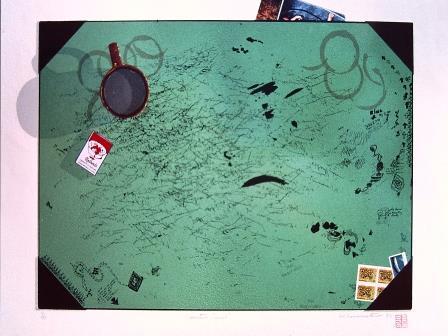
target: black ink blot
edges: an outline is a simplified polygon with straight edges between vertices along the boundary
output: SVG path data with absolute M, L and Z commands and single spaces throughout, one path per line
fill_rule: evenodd
M 312 233 L 315 233 L 319 231 L 320 227 L 320 223 L 315 223 L 317 224 L 312 225 L 311 230 Z
M 275 111 L 272 109 L 263 113 L 263 115 L 267 118 L 265 119 L 270 119 L 274 117 L 274 114 L 271 112 Z
M 259 40 L 255 39 L 251 37 L 247 37 L 249 38 L 245 39 L 251 43 L 257 42 L 263 44 L 263 42 Z
M 251 95 L 253 95 L 260 92 L 266 94 L 264 95 L 269 95 L 273 92 L 279 87 L 277 86 L 276 86 L 274 81 L 267 83 L 262 85 L 250 92 Z M 249 90 L 257 86 L 259 85 L 256 85 L 256 86 L 252 86 L 248 88 Z
M 377 163 L 377 171 L 382 171 L 384 167 L 383 161 L 382 163 L 381 161 Z

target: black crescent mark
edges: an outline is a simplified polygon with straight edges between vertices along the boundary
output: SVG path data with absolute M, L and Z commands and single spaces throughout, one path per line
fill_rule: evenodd
M 272 182 L 284 185 L 288 183 L 284 180 L 280 178 L 272 176 L 266 175 L 262 175 L 250 179 L 243 184 L 241 188 L 253 186 L 258 184 Z
M 295 94 L 301 91 L 303 88 L 298 88 L 293 90 L 285 96 L 285 99 L 290 97 Z

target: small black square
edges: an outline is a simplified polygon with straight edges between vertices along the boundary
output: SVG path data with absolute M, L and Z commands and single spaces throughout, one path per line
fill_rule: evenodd
M 137 292 L 138 291 L 143 280 L 143 277 L 139 275 L 135 272 L 133 272 L 129 280 L 128 287 L 133 290 Z

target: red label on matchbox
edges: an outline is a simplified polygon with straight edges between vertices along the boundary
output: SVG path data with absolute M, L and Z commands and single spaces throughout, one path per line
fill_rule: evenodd
M 90 136 L 78 157 L 76 163 L 85 169 L 92 174 L 95 175 L 99 169 L 110 150 L 112 146 L 111 142 L 103 137 L 99 133 L 93 132 Z

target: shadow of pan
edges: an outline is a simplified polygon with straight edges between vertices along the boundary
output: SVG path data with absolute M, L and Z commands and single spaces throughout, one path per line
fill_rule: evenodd
M 41 119 L 45 109 L 45 120 L 41 120 L 40 129 L 40 138 L 55 137 L 72 133 L 80 128 L 93 130 L 114 120 L 102 105 L 99 96 L 99 92 L 100 86 L 103 76 L 111 65 L 107 53 L 103 51 L 94 51 L 87 53 L 74 48 L 63 47 L 57 57 L 62 58 L 62 65 L 69 64 L 70 60 L 65 56 L 69 56 L 76 61 L 75 65 L 70 72 L 62 72 L 54 71 L 52 67 L 47 67 L 41 74 L 41 93 L 50 94 L 49 101 L 44 100 L 42 94 L 40 99 L 41 113 Z M 57 105 L 60 100 L 64 103 L 64 107 L 60 109 Z M 95 62 L 94 57 L 98 57 Z

